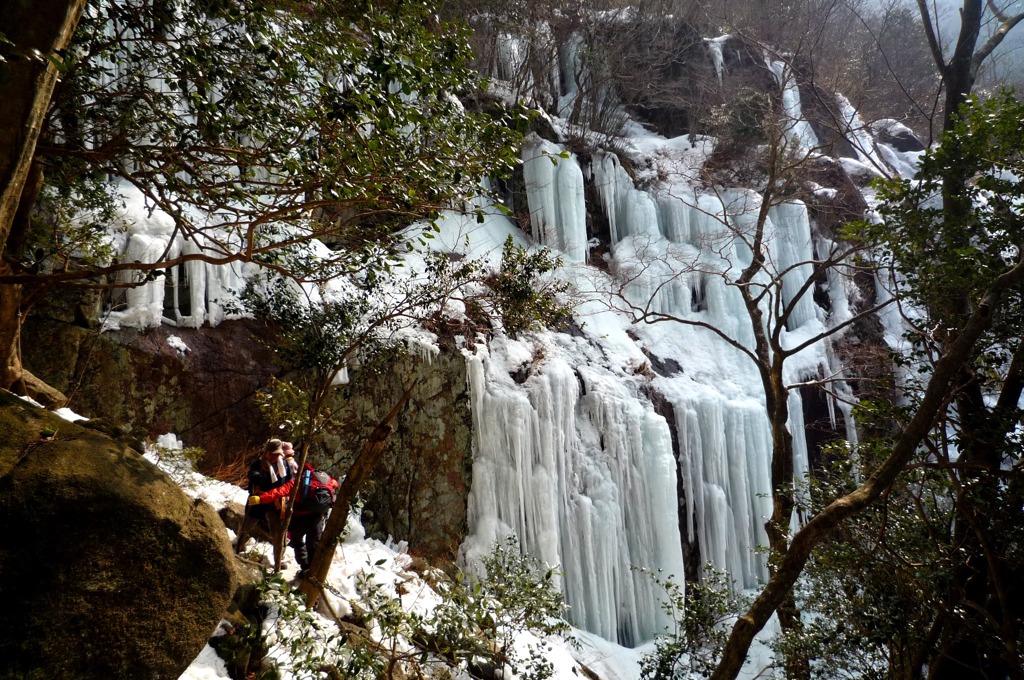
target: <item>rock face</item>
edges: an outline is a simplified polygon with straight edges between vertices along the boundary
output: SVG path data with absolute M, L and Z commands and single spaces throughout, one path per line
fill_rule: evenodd
M 365 501 L 363 522 L 369 532 L 382 538 L 389 536 L 408 541 L 412 553 L 426 557 L 452 561 L 467 531 L 466 500 L 469 491 L 472 460 L 472 418 L 470 413 L 465 359 L 459 352 L 449 349 L 429 361 L 416 357 L 405 357 L 392 363 L 383 374 L 371 376 L 354 375 L 353 383 L 338 392 L 338 404 L 343 410 L 343 418 L 354 426 L 352 435 L 340 444 L 340 450 L 354 452 L 365 442 L 368 434 L 399 401 L 406 388 L 412 386 L 409 401 L 396 418 L 384 458 L 378 463 L 369 486 L 360 493 Z
M 223 525 L 212 508 L 185 495 L 172 480 L 123 443 L 30 406 L 6 393 L 0 393 L 0 526 L 0 597 L 5 613 L 0 618 L 0 676 L 22 678 L 177 678 L 198 654 L 225 611 L 238 583 L 233 554 Z
M 251 321 L 226 321 L 215 328 L 205 327 L 199 329 L 160 327 L 141 332 L 129 329 L 101 333 L 56 314 L 32 317 L 25 326 L 23 348 L 25 364 L 40 378 L 69 396 L 71 409 L 86 417 L 100 417 L 127 428 L 137 438 L 152 438 L 172 431 L 188 446 L 200 446 L 208 452 L 203 464 L 212 468 L 244 451 L 255 451 L 267 437 L 268 430 L 252 398 L 276 371 L 272 353 L 260 340 L 261 325 Z

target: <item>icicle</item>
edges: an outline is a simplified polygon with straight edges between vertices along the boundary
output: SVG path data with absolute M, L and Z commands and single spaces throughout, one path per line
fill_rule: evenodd
M 835 96 L 845 130 L 842 130 L 851 142 L 859 161 L 878 170 L 886 167 L 879 156 L 872 136 L 847 98 L 837 92 Z
M 581 35 L 574 33 L 563 43 L 559 44 L 558 55 L 558 61 L 560 70 L 559 79 L 562 84 L 562 95 L 558 101 L 558 115 L 566 119 L 572 119 L 573 110 L 580 95 L 579 90 L 580 80 L 586 77 L 580 54 L 585 45 Z
M 723 85 L 724 61 L 723 48 L 725 42 L 732 36 L 724 35 L 717 38 L 704 41 L 709 50 L 719 86 Z
M 818 145 L 817 137 L 809 123 L 803 118 L 799 88 L 791 68 L 787 63 L 780 61 L 773 61 L 768 64 L 782 90 L 783 114 L 785 118 L 784 125 L 784 134 L 787 144 L 795 144 L 806 149 L 815 149 Z
M 522 155 L 528 205 L 535 237 L 544 245 L 561 251 L 565 259 L 571 262 L 584 262 L 587 256 L 586 215 L 582 169 L 573 155 L 563 159 L 564 148 L 538 138 L 534 138 L 533 143 L 525 145 Z
M 344 366 L 335 372 L 331 379 L 330 386 L 335 387 L 348 384 L 349 380 L 348 367 Z

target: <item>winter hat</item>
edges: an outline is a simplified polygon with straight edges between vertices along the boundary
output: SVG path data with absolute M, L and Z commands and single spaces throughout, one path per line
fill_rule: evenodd
M 271 482 L 275 484 L 278 480 L 287 476 L 286 468 L 283 456 L 279 455 L 275 461 L 267 461 Z M 267 441 L 264 447 L 264 455 L 276 453 L 279 454 L 283 453 L 282 444 L 281 440 L 277 439 L 272 439 Z

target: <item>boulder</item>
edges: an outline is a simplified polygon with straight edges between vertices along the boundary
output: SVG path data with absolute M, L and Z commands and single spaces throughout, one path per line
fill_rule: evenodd
M 5 609 L 0 619 L 0 655 L 4 678 L 177 678 L 198 655 L 228 607 L 239 580 L 226 529 L 211 507 L 186 495 L 171 479 L 126 444 L 100 432 L 73 424 L 0 391 L 0 551 L 0 601 Z
M 917 152 L 926 150 L 925 145 L 910 128 L 893 119 L 882 119 L 872 123 L 870 127 L 878 142 L 892 146 L 897 152 Z

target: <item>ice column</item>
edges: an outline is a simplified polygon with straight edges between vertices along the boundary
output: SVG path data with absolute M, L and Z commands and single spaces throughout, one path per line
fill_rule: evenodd
M 771 513 L 771 500 L 765 495 L 770 489 L 770 468 L 771 440 L 762 402 L 752 399 L 745 401 L 727 399 L 710 387 L 691 385 L 672 400 L 676 416 L 680 448 L 680 463 L 687 506 L 687 534 L 698 538 L 702 559 L 728 571 L 741 587 L 754 587 L 766 575 L 763 557 L 753 549 L 768 542 L 762 525 Z
M 813 299 L 813 284 L 800 294 L 801 287 L 813 276 L 813 254 L 809 218 L 806 207 L 802 202 L 793 201 L 774 205 L 769 210 L 768 215 L 771 222 L 770 247 L 774 255 L 775 265 L 773 276 L 782 275 L 782 289 L 783 303 L 787 305 L 796 300 L 786 325 L 788 329 L 794 329 L 817 317 L 817 308 Z
M 614 154 L 598 153 L 595 157 L 593 169 L 594 181 L 602 201 L 609 223 L 613 245 L 630 235 L 642 235 L 653 239 L 660 237 L 658 204 L 649 193 L 636 190 L 629 176 Z
M 780 61 L 774 61 L 769 64 L 777 82 L 782 89 L 782 101 L 785 124 L 784 133 L 787 144 L 794 143 L 805 149 L 812 149 L 818 146 L 818 141 L 812 127 L 803 117 L 799 89 L 793 72 L 789 65 Z
M 725 42 L 732 36 L 724 35 L 717 38 L 704 41 L 709 51 L 715 71 L 719 86 L 723 85 L 724 59 L 723 49 Z
M 206 323 L 215 325 L 225 318 L 224 306 L 236 298 L 244 283 L 241 263 L 214 265 L 197 259 L 186 261 L 182 267 L 169 268 L 162 274 L 125 290 L 125 307 L 113 310 L 108 317 L 108 324 L 141 328 L 158 326 L 167 321 L 190 327 L 198 327 Z M 115 224 L 123 233 L 124 244 L 120 256 L 121 261 L 149 263 L 203 253 L 221 254 L 220 246 L 211 248 L 202 232 L 185 239 L 175 229 L 174 220 L 164 211 L 147 205 L 145 197 L 134 187 L 123 185 L 119 189 L 125 200 L 125 210 Z M 165 302 L 169 281 L 183 289 L 184 277 L 188 282 L 188 314 L 177 318 L 166 319 Z M 128 271 L 119 275 L 122 283 L 140 281 L 141 273 Z M 223 242 L 231 242 L 228 234 L 220 233 L 216 236 Z M 180 298 L 177 305 L 184 311 L 186 300 Z
M 546 358 L 541 370 L 520 387 L 502 370 L 504 345 L 499 339 L 492 344 L 493 358 L 482 348 L 468 359 L 475 434 L 473 485 L 468 504 L 470 534 L 462 550 L 469 563 L 489 549 L 494 540 L 511 531 L 518 535 L 526 551 L 552 564 L 559 564 L 564 572 L 562 584 L 573 624 L 630 647 L 650 639 L 668 623 L 659 607 L 660 594 L 650 579 L 631 568 L 643 567 L 675 575 L 681 583 L 683 570 L 677 515 L 675 464 L 668 424 L 624 385 L 622 377 L 592 366 L 574 367 L 559 357 Z
M 751 321 L 737 288 L 732 284 L 753 258 L 749 244 L 756 228 L 762 227 L 767 266 L 756 281 L 776 289 L 784 304 L 794 303 L 786 328 L 795 333 L 812 334 L 822 326 L 811 288 L 801 288 L 813 274 L 813 245 L 806 205 L 796 201 L 771 207 L 763 226 L 758 224 L 763 198 L 754 191 L 736 189 L 698 196 L 676 188 L 673 196 L 664 196 L 649 204 L 649 195 L 637 190 L 612 156 L 598 159 L 594 174 L 612 229 L 616 270 L 626 273 L 642 272 L 632 279 L 627 293 L 633 302 L 686 319 L 706 322 L 747 347 L 754 347 Z M 766 575 L 764 561 L 755 550 L 767 542 L 763 525 L 770 515 L 772 440 L 764 405 L 764 392 L 749 358 L 724 346 L 713 368 L 726 380 L 744 387 L 728 397 L 716 386 L 701 387 L 685 376 L 659 382 L 674 409 L 679 437 L 679 464 L 685 487 L 688 535 L 697 537 L 702 558 L 729 572 L 743 586 L 752 587 Z M 790 396 L 791 416 L 788 424 L 794 435 L 795 481 L 801 482 L 808 467 L 801 398 L 796 390 Z M 816 371 L 824 354 L 809 349 L 794 361 L 793 383 L 804 377 L 798 371 Z M 719 341 L 682 324 L 675 330 L 693 345 Z M 708 372 L 708 364 L 690 366 L 685 354 L 668 356 L 687 369 Z M 656 220 L 660 231 L 655 235 L 649 227 Z M 772 281 L 777 275 L 783 278 L 777 288 Z M 655 344 L 655 353 L 667 351 Z
M 542 244 L 560 250 L 564 259 L 571 262 L 584 262 L 587 256 L 586 221 L 583 174 L 574 156 L 562 159 L 563 148 L 535 137 L 533 143 L 525 145 L 522 155 L 528 205 L 534 230 Z

